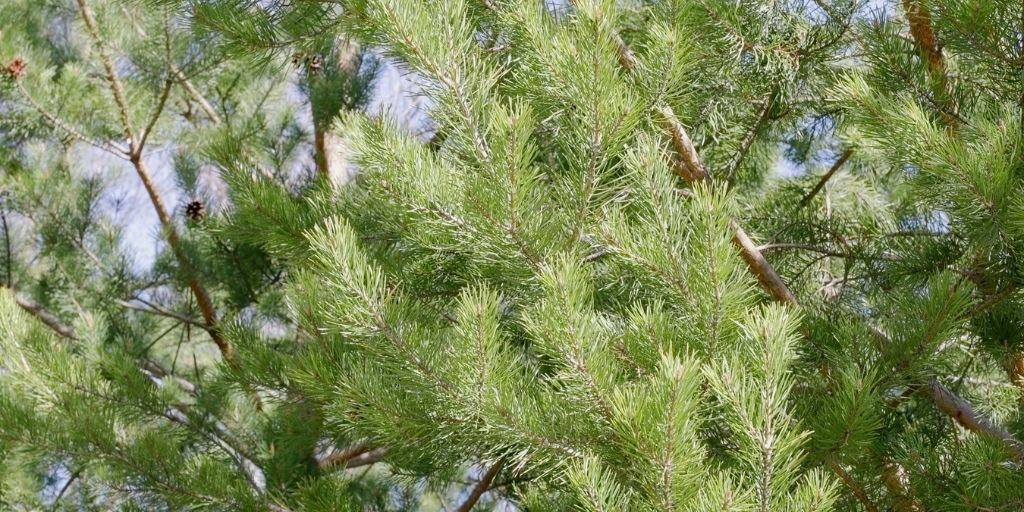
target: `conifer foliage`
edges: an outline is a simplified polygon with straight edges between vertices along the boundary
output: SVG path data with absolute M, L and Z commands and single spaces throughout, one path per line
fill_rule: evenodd
M 0 311 L 0 505 L 17 510 L 353 510 L 830 511 L 1016 510 L 1024 507 L 1024 343 L 1021 339 L 1024 225 L 1024 5 L 1015 0 L 905 0 L 895 3 L 678 0 L 541 2 L 532 0 L 148 0 L 12 0 L 0 7 L 1 28 L 4 285 Z M 151 266 L 132 259 L 110 176 L 102 167 L 127 170 L 157 215 L 159 251 Z M 365 110 L 381 62 L 398 67 L 429 99 L 429 141 L 398 115 Z M 175 183 L 159 183 L 156 166 L 170 167 Z M 780 178 L 783 163 L 802 173 Z

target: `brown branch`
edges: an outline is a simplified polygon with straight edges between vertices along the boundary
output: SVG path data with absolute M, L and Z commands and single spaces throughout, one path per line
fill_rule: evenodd
M 177 80 L 208 117 L 213 125 L 217 126 L 222 124 L 222 119 L 211 104 L 209 102 L 182 71 L 177 66 L 171 63 L 171 71 Z
M 377 448 L 354 457 L 347 461 L 344 467 L 348 469 L 370 465 L 377 463 L 384 459 L 388 452 L 387 448 Z
M 977 434 L 997 440 L 1009 449 L 1013 458 L 1019 462 L 1024 462 L 1024 445 L 1005 429 L 996 424 L 974 409 L 972 405 L 943 386 L 936 379 L 931 379 L 925 391 L 940 410 L 949 416 L 962 427 Z
M 363 454 L 370 450 L 370 444 L 366 441 L 360 441 L 340 451 L 333 450 L 325 456 L 317 458 L 317 466 L 322 470 L 328 469 L 332 467 L 346 463 L 353 458 Z
M 19 92 L 36 112 L 44 117 L 50 125 L 64 132 L 73 139 L 77 139 L 110 154 L 122 159 L 127 159 L 129 150 L 111 143 L 100 141 L 86 135 L 80 130 L 76 128 L 66 121 L 48 111 L 39 103 L 32 96 L 21 81 L 16 81 L 16 87 Z
M 188 324 L 206 330 L 210 330 L 209 326 L 192 318 L 170 310 L 161 307 L 155 304 L 150 303 L 146 303 L 146 307 L 121 300 L 116 300 L 117 304 L 127 309 L 174 319 L 182 323 Z
M 945 73 L 946 66 L 944 57 L 936 35 L 932 26 L 931 13 L 921 0 L 903 0 L 902 3 L 912 37 L 927 60 L 930 70 L 935 73 Z
M 504 460 L 500 460 L 492 466 L 473 489 L 466 499 L 458 508 L 455 512 L 468 512 L 472 509 L 482 496 L 490 487 L 493 481 L 504 465 Z
M 134 150 L 140 154 L 144 147 L 156 124 L 161 116 L 171 91 L 174 82 L 168 78 L 165 82 L 160 94 L 157 107 L 143 131 L 138 146 Z
M 839 158 L 821 178 L 812 190 L 807 193 L 801 200 L 798 207 L 803 207 L 810 203 L 817 194 L 823 189 L 826 184 L 832 177 L 847 161 L 853 153 L 852 149 L 847 149 L 841 154 Z
M 960 122 L 957 106 L 954 101 L 951 85 L 947 72 L 946 62 L 937 36 L 934 30 L 929 9 L 924 3 L 925 0 L 902 0 L 903 9 L 908 22 L 911 35 L 920 52 L 927 63 L 929 71 L 939 81 L 936 85 L 935 92 L 940 102 L 946 104 L 941 108 L 944 119 L 950 128 L 956 128 Z
M 854 496 L 864 507 L 867 512 L 879 512 L 878 508 L 869 498 L 863 489 L 853 478 L 847 471 L 834 460 L 829 462 L 829 468 L 833 470 L 850 490 Z
M 733 241 L 750 270 L 774 299 L 785 304 L 797 305 L 796 298 L 778 274 L 738 223 L 732 220 L 730 226 L 734 233 Z M 670 107 L 665 106 L 660 109 L 663 127 L 670 135 L 677 157 L 673 161 L 674 172 L 692 185 L 711 181 L 711 177 L 707 172 L 684 128 L 675 116 Z
M 206 289 L 199 281 L 184 249 L 181 244 L 174 222 L 156 188 L 142 154 L 144 141 L 139 140 L 132 124 L 130 108 L 126 97 L 125 90 L 111 58 L 107 51 L 96 22 L 87 0 L 76 0 L 82 18 L 89 34 L 98 48 L 101 62 L 106 71 L 107 77 L 114 100 L 119 112 L 125 133 L 129 141 L 129 156 L 138 176 L 151 200 L 153 207 L 166 234 L 168 242 L 179 263 L 190 277 L 189 286 L 195 297 L 211 337 L 225 359 L 230 362 L 234 360 L 234 348 L 220 333 L 217 327 L 218 320 L 214 306 Z M 158 117 L 165 102 L 161 102 L 160 108 L 154 116 Z
M 893 506 L 897 512 L 921 512 L 921 507 L 911 495 L 907 487 L 907 478 L 906 471 L 900 465 L 891 462 L 884 465 L 882 473 L 882 481 L 887 490 L 894 496 Z
M 333 130 L 333 122 L 336 117 L 336 113 L 332 112 L 325 116 L 323 112 L 315 112 L 321 107 L 311 100 L 311 107 L 314 111 L 314 159 L 318 172 L 333 185 L 337 186 L 342 185 L 347 174 L 347 145 L 343 138 L 335 134 Z M 335 58 L 331 65 L 335 73 L 344 74 L 354 78 L 358 72 L 362 61 L 362 55 L 360 46 L 357 42 L 342 38 L 336 41 L 335 52 Z M 315 79 L 314 71 L 310 70 L 310 79 Z
M 621 35 L 616 31 L 612 31 L 612 38 L 617 50 L 617 55 L 619 63 L 627 72 L 631 72 L 635 71 L 639 64 L 639 63 L 633 52 L 621 37 Z
M 333 451 L 324 456 L 317 458 L 317 465 L 320 470 L 324 471 L 338 468 L 347 469 L 369 465 L 373 464 L 382 460 L 387 455 L 387 448 L 382 448 L 372 449 L 368 442 L 364 441 L 360 441 L 340 451 Z
M 87 0 L 76 0 L 82 18 L 90 36 L 97 47 L 102 65 L 105 69 L 107 78 L 120 116 L 124 132 L 129 142 L 130 148 L 133 154 L 136 146 L 136 141 L 126 94 L 124 87 L 116 70 L 113 60 L 108 53 L 104 41 L 100 35 L 97 23 Z
M 765 258 L 742 228 L 736 221 L 732 220 L 730 225 L 734 231 L 734 243 L 740 250 L 741 256 L 747 264 L 751 271 L 763 286 L 776 301 L 793 306 L 798 306 L 797 300 L 794 295 L 772 266 Z
M 12 287 L 11 292 L 15 299 L 16 304 L 23 310 L 34 317 L 61 337 L 73 341 L 77 340 L 74 330 L 65 324 L 58 318 L 34 303 L 18 294 Z
M 1013 358 L 1010 364 L 1009 363 L 1008 374 L 1011 382 L 1023 391 L 1024 391 L 1024 354 L 1017 353 Z
M 665 106 L 660 109 L 662 126 L 669 134 L 676 153 L 677 160 L 673 162 L 673 168 L 676 174 L 692 185 L 709 179 L 710 177 L 700 160 L 695 148 L 685 129 L 675 116 L 670 107 Z
M 61 487 L 53 502 L 51 506 L 54 509 L 56 509 L 59 503 L 74 482 L 78 479 L 81 474 L 81 470 L 76 470 L 70 474 L 67 482 Z

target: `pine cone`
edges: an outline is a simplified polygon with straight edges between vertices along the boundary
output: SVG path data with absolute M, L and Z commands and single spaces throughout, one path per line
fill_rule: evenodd
M 185 213 L 191 220 L 198 221 L 202 219 L 204 215 L 204 205 L 199 201 L 191 201 L 186 207 Z

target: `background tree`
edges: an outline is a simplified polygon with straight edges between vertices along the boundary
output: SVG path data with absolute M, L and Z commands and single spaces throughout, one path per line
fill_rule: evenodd
M 1024 6 L 1007 0 L 909 0 L 888 6 L 838 2 L 158 1 L 132 29 L 130 10 L 108 18 L 78 0 L 74 27 L 63 40 L 44 30 L 55 17 L 18 3 L 0 15 L 40 20 L 8 55 L 6 108 L 23 114 L 4 126 L 12 167 L 28 170 L 9 174 L 9 204 L 22 236 L 6 227 L 8 282 L 19 293 L 5 303 L 2 424 L 9 504 L 30 505 L 61 470 L 79 483 L 58 492 L 64 506 L 304 510 L 487 507 L 535 510 L 1015 510 L 1021 503 L 1020 239 L 1024 139 Z M 165 113 L 175 98 L 213 112 L 177 153 L 178 176 L 195 176 L 205 165 L 225 180 L 226 206 L 201 220 L 163 222 L 166 250 L 153 272 L 139 272 L 122 260 L 119 233 L 97 219 L 97 187 L 75 172 L 75 153 L 58 166 L 51 147 L 94 146 L 122 154 L 152 191 L 144 151 L 152 133 L 177 134 Z M 351 111 L 367 98 L 348 40 L 396 62 L 423 86 L 437 134 L 427 143 L 389 115 L 371 117 Z M 256 66 L 298 58 L 312 108 L 312 135 L 270 108 L 262 87 L 281 86 L 275 66 Z M 340 189 L 328 139 L 352 155 L 362 177 Z M 77 239 L 24 223 L 46 213 L 58 223 L 80 218 Z M 205 109 L 198 77 L 237 83 Z M 285 179 L 304 149 L 325 179 Z M 100 98 L 91 107 L 62 112 L 36 98 Z M 188 337 L 195 329 L 220 350 L 159 337 L 163 327 Z M 130 58 L 162 34 L 162 59 Z M 216 62 L 186 81 L 189 60 L 199 53 Z M 64 193 L 64 204 L 40 194 L 42 176 Z M 32 61 L 49 62 L 61 73 L 33 75 Z M 40 276 L 52 267 L 65 276 L 58 284 Z M 87 257 L 112 271 L 84 271 Z M 780 180 L 779 166 L 803 174 Z M 48 87 L 68 87 L 64 94 L 41 94 Z

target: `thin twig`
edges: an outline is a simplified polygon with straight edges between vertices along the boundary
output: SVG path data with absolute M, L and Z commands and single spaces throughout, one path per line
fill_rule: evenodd
M 72 484 L 77 480 L 81 473 L 80 469 L 71 473 L 68 480 L 61 488 L 55 498 L 51 507 L 51 508 L 55 510 L 59 503 L 66 493 Z
M 19 92 L 36 112 L 43 116 L 50 125 L 58 129 L 63 131 L 72 138 L 80 140 L 87 144 L 97 148 L 118 158 L 127 160 L 129 151 L 128 149 L 112 143 L 100 141 L 85 134 L 80 130 L 72 126 L 71 124 L 46 110 L 29 92 L 21 81 L 16 81 L 17 87 Z
M 162 113 L 173 86 L 173 80 L 167 79 L 164 84 L 159 97 L 158 104 L 150 120 L 144 129 L 140 138 L 139 145 L 134 150 L 140 154 L 160 117 Z
M 14 289 L 10 289 L 18 306 L 25 311 L 36 318 L 58 335 L 69 340 L 73 341 L 77 340 L 74 330 L 65 324 L 58 318 L 34 303 L 18 294 Z
M 477 484 L 473 489 L 466 499 L 458 508 L 455 512 L 468 512 L 472 509 L 482 496 L 489 489 L 491 484 L 504 465 L 503 458 L 494 464 Z
M 810 203 L 813 198 L 823 189 L 826 184 L 839 169 L 843 166 L 853 153 L 852 149 L 846 149 L 833 164 L 827 172 L 820 179 L 812 190 L 807 193 L 801 200 L 798 207 L 803 207 Z
M 856 499 L 862 504 L 867 512 L 879 512 L 877 506 L 872 502 L 863 489 L 845 469 L 834 460 L 831 460 L 828 465 L 851 491 Z
M 208 331 L 210 327 L 204 323 L 191 318 L 176 312 L 168 310 L 157 305 L 147 302 L 145 307 L 122 300 L 117 300 L 116 303 L 125 308 L 146 313 L 174 319 L 180 322 L 198 327 Z
M 776 93 L 773 93 L 766 97 L 754 123 L 747 132 L 736 154 L 728 166 L 726 174 L 726 181 L 731 184 L 734 183 L 738 170 L 748 155 L 752 147 L 758 133 L 764 125 L 775 102 Z

